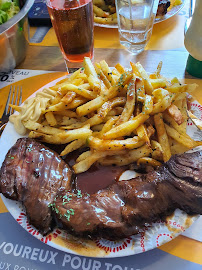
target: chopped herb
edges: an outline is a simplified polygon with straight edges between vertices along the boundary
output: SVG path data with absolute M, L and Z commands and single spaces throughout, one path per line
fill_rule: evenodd
M 63 204 L 63 206 L 68 203 L 69 202 L 67 202 L 63 200 L 62 206 Z
M 70 209 L 71 215 L 74 215 L 74 210 L 72 208 Z
M 12 157 L 9 158 L 14 159 L 13 155 Z
M 49 204 L 49 207 L 52 207 L 52 210 L 56 212 L 56 214 L 59 214 L 59 210 L 58 207 L 56 207 L 55 203 L 51 203 L 53 204 Z
M 68 209 L 64 215 L 67 219 L 69 222 L 70 220 L 71 215 L 74 215 L 74 210 L 73 209 L 69 209 L 69 211 Z
M 77 190 L 77 195 L 76 193 L 77 198 L 82 198 L 82 195 L 81 190 Z
M 89 223 L 86 224 L 87 226 L 91 224 Z
M 64 195 L 62 201 L 63 201 L 63 205 L 64 205 L 71 201 L 72 199 L 72 195 L 71 194 L 69 195 L 65 194 L 67 195 Z
M 33 150 L 29 145 L 27 148 L 28 152 L 31 152 Z
M 38 171 L 34 171 L 34 175 L 37 179 L 40 175 L 40 172 Z
M 125 74 L 123 73 L 120 77 L 119 79 L 118 86 L 122 86 L 123 80 L 123 78 Z

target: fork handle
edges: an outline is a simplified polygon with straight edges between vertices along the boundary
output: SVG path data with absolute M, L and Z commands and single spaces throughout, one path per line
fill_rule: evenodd
M 0 123 L 0 137 L 1 135 L 4 130 L 6 126 L 7 122 L 5 123 Z

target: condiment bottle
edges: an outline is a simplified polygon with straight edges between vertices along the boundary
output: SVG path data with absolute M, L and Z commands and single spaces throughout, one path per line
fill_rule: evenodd
M 187 72 L 193 76 L 197 77 L 202 78 L 202 1 L 200 0 L 196 0 L 194 12 L 192 18 L 191 23 L 185 35 L 185 38 L 184 43 L 186 48 L 189 53 L 189 56 L 187 62 L 186 68 Z

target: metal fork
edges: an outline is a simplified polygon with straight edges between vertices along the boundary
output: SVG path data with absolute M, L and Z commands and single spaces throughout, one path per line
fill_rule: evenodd
M 0 119 L 0 135 L 1 135 L 6 125 L 9 120 L 9 116 L 14 113 L 15 110 L 9 106 L 9 104 L 16 105 L 21 105 L 22 101 L 22 86 L 18 86 L 16 87 L 11 85 L 9 93 L 6 104 L 2 117 Z

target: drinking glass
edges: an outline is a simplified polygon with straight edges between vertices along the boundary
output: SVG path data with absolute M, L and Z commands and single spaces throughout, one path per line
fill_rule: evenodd
M 60 48 L 64 57 L 67 68 L 69 62 L 82 62 L 84 57 L 93 57 L 94 44 L 93 37 L 93 7 L 92 0 L 47 0 L 47 6 L 52 23 L 54 29 L 59 43 Z
M 152 32 L 153 25 L 158 7 L 159 0 L 116 0 L 116 6 L 118 22 L 118 28 L 119 32 L 120 42 L 128 51 L 135 55 L 136 55 L 143 51 L 151 36 Z

